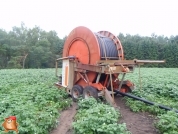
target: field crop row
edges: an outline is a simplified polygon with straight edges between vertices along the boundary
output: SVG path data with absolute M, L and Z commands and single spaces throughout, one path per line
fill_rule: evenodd
M 71 104 L 71 100 L 63 90 L 59 90 L 52 84 L 57 81 L 54 75 L 54 69 L 31 69 L 23 70 L 13 69 L 11 70 L 0 70 L 0 122 L 2 123 L 6 117 L 13 115 L 17 117 L 17 122 L 19 123 L 19 127 L 18 127 L 20 134 L 26 134 L 24 133 L 33 134 L 47 134 L 53 128 L 58 124 L 57 120 L 59 116 L 59 110 L 65 109 L 67 107 Z M 174 109 L 178 109 L 178 84 L 177 79 L 178 73 L 178 69 L 168 68 L 141 68 L 141 83 L 139 77 L 139 72 L 137 68 L 133 74 L 127 74 L 125 78 L 132 81 L 136 85 L 136 89 L 131 93 L 154 102 L 170 107 Z M 125 126 L 121 124 L 118 126 L 117 122 L 113 116 L 110 117 L 111 121 L 107 119 L 107 108 L 115 114 L 116 114 L 116 111 L 113 111 L 113 108 L 93 101 L 89 102 L 85 101 L 79 103 L 79 110 L 76 116 L 74 121 L 73 126 L 76 132 L 81 133 L 86 130 L 92 133 L 103 133 L 114 132 L 122 130 L 123 133 L 128 133 Z M 128 98 L 126 98 L 126 103 L 134 112 L 141 111 L 147 111 L 157 115 L 159 121 L 155 123 L 156 127 L 164 134 L 178 134 L 178 114 L 173 111 L 168 112 L 164 110 L 159 109 L 157 105 L 153 106 L 147 105 L 142 102 L 138 101 Z M 97 127 L 96 128 L 97 124 L 95 124 L 95 128 L 89 125 L 94 125 L 96 122 L 95 119 L 97 119 L 97 122 L 102 128 Z M 3 129 L 4 128 L 0 127 L 0 133 L 3 133 Z M 105 126 L 105 122 L 111 125 L 109 126 L 111 127 Z M 120 116 L 117 110 L 116 118 Z M 85 106 L 92 106 L 92 108 L 85 108 Z M 106 115 L 103 117 L 99 117 L 102 115 Z M 88 124 L 88 128 L 84 126 Z M 117 127 L 113 126 L 117 124 Z
M 157 103 L 153 106 L 147 105 L 145 103 L 128 98 L 126 98 L 127 102 L 127 104 L 132 110 L 136 112 L 139 111 L 147 111 L 156 115 L 158 115 L 159 121 L 155 124 L 158 129 L 159 129 L 161 133 L 170 134 L 178 134 L 178 114 L 173 111 L 168 112 L 159 108 L 158 108 L 157 104 L 159 104 L 169 107 L 173 109 L 178 109 L 178 102 L 177 104 L 178 98 L 178 69 L 176 68 L 141 68 L 141 81 L 140 83 L 139 74 L 139 69 L 136 69 L 134 73 L 132 74 L 128 74 L 126 78 L 130 80 L 135 83 L 136 87 L 136 89 L 131 93 L 134 94 L 140 97 L 144 98 L 148 100 Z
M 67 107 L 71 104 L 71 101 L 63 90 L 58 90 L 53 84 L 56 80 L 54 73 L 54 69 L 31 69 L 23 70 L 14 69 L 10 70 L 0 70 L 0 78 L 1 76 L 0 85 L 0 121 L 1 123 L 5 120 L 3 119 L 13 115 L 17 117 L 17 121 L 19 125 L 18 129 L 20 134 L 48 134 L 51 129 L 57 125 L 57 120 L 59 116 L 59 111 Z M 0 127 L 0 133 L 3 133 L 3 129 L 4 128 Z
M 118 121 L 119 120 L 121 116 L 120 112 L 113 107 L 109 105 L 102 103 L 91 97 L 92 98 L 78 100 L 80 101 L 78 103 L 79 108 L 77 113 L 75 117 L 75 121 L 73 123 L 73 127 L 75 131 L 76 134 L 130 134 L 130 132 L 128 131 L 125 123 L 119 124 Z

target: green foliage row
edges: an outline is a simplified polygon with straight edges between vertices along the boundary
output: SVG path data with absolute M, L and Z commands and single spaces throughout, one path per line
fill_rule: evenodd
M 178 105 L 177 101 L 178 95 L 178 85 L 176 77 L 177 79 L 178 72 L 177 68 L 141 68 L 141 82 L 140 84 L 138 68 L 133 74 L 127 74 L 127 79 L 128 79 L 134 82 L 136 86 L 136 89 L 131 93 L 133 94 L 140 97 L 144 98 L 148 100 L 157 103 L 153 106 L 149 105 L 139 101 L 134 100 L 130 98 L 126 98 L 126 103 L 129 107 L 130 105 L 131 110 L 135 112 L 142 111 L 147 111 L 153 114 L 158 115 L 159 120 L 160 121 L 156 122 L 156 126 L 160 131 L 161 133 L 168 134 L 178 134 L 178 114 L 173 111 L 166 111 L 162 109 L 158 108 L 158 104 L 163 105 L 169 107 L 173 109 L 178 109 Z
M 17 121 L 19 125 L 18 129 L 20 134 L 48 134 L 50 130 L 58 124 L 59 110 L 62 110 L 71 105 L 71 100 L 67 96 L 66 91 L 60 90 L 53 86 L 55 80 L 54 75 L 54 69 L 36 69 L 20 70 L 14 69 L 12 70 L 0 70 L 1 81 L 0 82 L 0 121 L 1 123 L 5 120 L 3 119 L 13 115 L 17 117 Z M 4 128 L 0 127 L 0 132 L 3 133 Z
M 90 99 L 83 99 L 78 102 L 79 109 L 76 116 L 75 115 L 75 120 L 73 123 L 73 127 L 75 131 L 76 134 L 117 134 L 115 133 L 124 134 L 130 134 L 130 133 L 126 128 L 126 124 L 118 124 L 118 120 L 121 116 L 119 112 L 120 111 L 115 110 L 114 107 L 101 103 L 97 102 L 97 100 L 93 98 L 88 98 Z
M 156 126 L 160 131 L 161 133 L 166 134 L 178 134 L 178 114 L 173 111 L 168 111 L 167 114 L 163 114 L 157 117 L 160 119 L 158 123 L 157 122 Z

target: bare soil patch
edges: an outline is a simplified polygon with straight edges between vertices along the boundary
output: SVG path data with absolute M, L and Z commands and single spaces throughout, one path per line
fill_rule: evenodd
M 62 111 L 59 119 L 59 124 L 57 128 L 53 130 L 50 134 L 72 134 L 72 127 L 73 117 L 74 117 L 76 113 L 77 105 L 74 101 L 72 105 L 72 106 L 66 110 Z
M 123 100 L 123 97 L 117 96 L 115 99 L 115 101 L 117 105 L 119 108 L 120 114 L 121 112 L 122 117 L 120 121 L 120 123 L 126 123 L 127 129 L 133 134 L 158 134 L 158 130 L 154 127 L 154 123 L 156 120 L 154 116 L 146 112 L 140 112 L 136 113 L 131 111 L 130 108 L 125 105 L 125 100 Z

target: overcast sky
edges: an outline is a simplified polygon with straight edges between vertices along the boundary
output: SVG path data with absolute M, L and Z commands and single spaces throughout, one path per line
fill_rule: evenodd
M 138 34 L 142 36 L 149 36 L 153 33 L 160 35 L 168 36 L 173 35 L 178 35 L 178 0 L 0 0 L 0 28 L 4 29 L 7 31 L 12 30 L 12 26 L 19 26 L 23 21 L 28 28 L 32 28 L 36 25 L 45 31 L 54 30 L 57 32 L 59 37 L 62 38 L 70 33 L 71 30 L 78 26 L 85 26 L 89 28 L 94 32 L 102 30 L 106 30 L 116 35 L 120 33 L 129 34 L 133 35 Z

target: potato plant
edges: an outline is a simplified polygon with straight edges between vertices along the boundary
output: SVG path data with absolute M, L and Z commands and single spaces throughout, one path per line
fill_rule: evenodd
M 163 114 L 157 117 L 160 119 L 158 123 L 157 122 L 156 126 L 160 131 L 161 133 L 166 134 L 178 134 L 178 114 L 173 111 L 168 111 L 167 114 Z
M 58 89 L 53 85 L 56 80 L 54 74 L 54 69 L 30 69 L 22 70 L 14 69 L 12 70 L 0 70 L 0 74 L 1 78 L 0 83 L 0 122 L 2 123 L 6 117 L 13 115 L 17 117 L 17 121 L 19 125 L 18 129 L 20 134 L 48 134 L 51 129 L 55 127 L 58 123 L 59 111 L 64 109 L 71 105 L 71 101 L 67 96 L 66 92 Z M 4 128 L 0 127 L 0 132 L 3 133 Z
M 115 108 L 109 105 L 97 102 L 97 100 L 93 98 L 89 98 L 89 99 L 80 100 L 78 104 L 79 108 L 79 109 L 76 116 L 75 115 L 75 120 L 73 123 L 73 127 L 75 131 L 76 134 L 117 134 L 115 133 L 124 134 L 130 134 L 130 133 L 126 128 L 126 124 L 120 124 L 119 125 L 118 120 L 121 116 L 119 112 L 120 111 L 115 110 Z
M 177 104 L 178 98 L 178 81 L 177 83 L 178 69 L 176 68 L 141 68 L 141 82 L 140 84 L 139 78 L 139 74 L 138 69 L 132 74 L 128 74 L 126 78 L 134 82 L 136 86 L 136 89 L 131 93 L 134 94 L 140 97 L 144 98 L 148 100 L 156 103 L 156 105 L 152 106 L 149 105 L 142 102 L 133 100 L 134 99 L 126 98 L 126 103 L 129 107 L 130 105 L 131 110 L 135 112 L 142 111 L 147 111 L 156 115 L 158 115 L 159 121 L 155 123 L 157 128 L 159 129 L 161 133 L 169 134 L 178 134 L 178 128 L 177 124 L 178 118 L 178 114 L 173 111 L 168 112 L 159 108 L 158 108 L 157 104 L 159 104 L 164 105 L 173 109 L 178 109 L 178 102 Z

